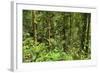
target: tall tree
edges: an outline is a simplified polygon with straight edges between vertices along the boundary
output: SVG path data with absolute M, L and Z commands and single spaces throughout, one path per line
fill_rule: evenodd
M 81 43 L 80 47 L 81 45 L 81 50 L 84 50 L 86 46 L 85 45 L 86 39 L 85 41 L 86 37 L 86 31 L 87 27 L 86 27 L 88 23 L 87 20 L 87 13 L 83 13 L 85 14 L 82 14 L 83 19 L 82 20 L 83 22 L 81 34 L 81 40 L 80 38 Z
M 37 40 L 37 25 L 35 21 L 35 17 L 36 11 L 33 11 L 32 9 L 32 20 L 33 32 L 34 35 L 33 38 L 36 43 Z
M 70 49 L 72 45 L 72 34 L 71 36 L 72 32 L 71 29 L 72 31 L 72 14 L 71 12 L 69 18 L 71 19 L 69 20 L 70 24 L 69 31 L 70 31 L 69 36 L 70 36 L 70 40 L 69 45 L 70 43 Z
M 66 42 L 67 44 L 67 39 L 66 41 L 67 37 L 66 34 L 67 32 L 66 31 L 67 27 L 66 27 L 68 23 L 66 22 L 68 18 L 68 17 L 67 13 L 63 12 L 62 16 L 63 14 L 63 31 L 62 29 L 63 33 L 63 39 L 64 43 L 63 41 L 63 48 L 65 53 L 67 49 L 68 48 Z
M 89 44 L 89 42 L 90 38 L 89 40 L 90 36 L 90 14 L 87 13 L 87 19 L 86 17 L 87 21 L 87 31 L 86 35 L 87 33 L 86 44 L 86 52 L 88 52 L 90 42 Z

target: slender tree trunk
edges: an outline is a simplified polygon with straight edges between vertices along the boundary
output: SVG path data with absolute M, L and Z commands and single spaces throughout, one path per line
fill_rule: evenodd
M 33 37 L 34 41 L 37 42 L 37 26 L 35 22 L 35 11 L 32 11 L 32 20 L 33 32 L 34 36 Z
M 71 36 L 72 38 L 71 31 L 72 33 L 71 29 L 72 25 L 71 27 L 72 23 L 72 13 L 70 13 L 70 22 L 69 33 L 70 31 L 69 35 L 70 39 L 69 38 L 70 49 L 72 45 L 72 43 L 71 45 L 72 40 Z
M 87 19 L 87 15 L 85 14 L 83 14 L 83 23 L 81 35 L 80 40 L 81 38 L 81 44 L 80 47 L 81 45 L 81 50 L 84 50 L 85 44 L 86 32 Z
M 51 29 L 50 24 L 50 18 L 48 21 L 48 33 L 49 31 L 48 35 L 49 34 L 48 38 L 50 41 L 50 27 Z M 49 44 L 50 46 L 50 42 L 49 40 Z
M 63 42 L 64 40 L 63 44 L 64 52 L 66 52 L 66 41 L 65 43 L 66 39 L 66 27 L 65 23 L 66 25 L 65 13 L 63 13 Z
M 46 22 L 48 26 L 48 44 L 50 48 L 50 35 L 51 31 L 50 33 L 51 28 L 51 24 L 50 19 L 51 21 L 50 16 L 47 16 Z M 47 14 L 49 15 L 48 11 Z
M 89 46 L 89 38 L 90 26 L 90 15 L 87 14 L 87 36 L 86 41 L 87 39 L 86 46 L 86 52 L 88 52 Z
M 50 46 L 50 35 L 51 33 L 50 32 L 51 28 L 50 23 L 50 19 L 49 17 L 48 24 L 48 34 L 49 44 Z

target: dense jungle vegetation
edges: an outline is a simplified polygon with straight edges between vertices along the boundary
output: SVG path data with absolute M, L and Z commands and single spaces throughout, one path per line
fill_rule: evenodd
M 91 25 L 90 26 L 91 18 L 91 14 L 89 13 L 72 12 L 68 12 L 52 11 L 48 11 L 30 10 L 23 10 L 23 17 L 22 15 L 23 23 L 23 46 L 22 51 L 23 49 L 23 62 L 27 63 L 30 62 L 37 62 L 54 61 L 59 61 L 76 60 L 84 60 L 91 59 Z

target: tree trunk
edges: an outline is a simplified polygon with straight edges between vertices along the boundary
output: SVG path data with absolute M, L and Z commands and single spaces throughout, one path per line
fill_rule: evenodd
M 48 14 L 47 17 L 46 22 L 48 26 L 48 44 L 50 48 L 50 35 L 51 31 L 50 33 L 51 27 L 51 21 L 50 23 L 51 20 L 49 15 L 48 17 L 49 13 L 49 12 L 46 13 Z
M 50 17 L 48 20 L 48 33 L 49 45 L 50 47 L 50 28 L 51 30 L 50 21 Z
M 86 52 L 88 52 L 89 46 L 89 38 L 90 26 L 90 15 L 87 14 L 87 36 L 86 41 L 87 39 L 86 46 Z
M 70 22 L 69 33 L 70 31 L 69 35 L 70 39 L 69 38 L 70 49 L 72 45 L 71 43 L 72 39 L 71 37 L 72 37 L 71 33 L 71 29 L 72 25 L 71 27 L 72 23 L 71 25 L 72 21 L 72 15 L 71 14 L 73 13 L 70 13 Z
M 64 52 L 66 52 L 66 27 L 65 23 L 66 25 L 65 13 L 63 13 L 63 42 L 64 40 L 63 44 Z
M 32 11 L 32 20 L 33 32 L 34 36 L 33 37 L 34 41 L 37 42 L 37 26 L 35 22 L 35 11 Z
M 85 44 L 86 32 L 87 19 L 87 14 L 83 14 L 83 23 L 81 35 L 80 39 L 81 41 L 81 46 L 80 44 L 81 50 L 84 50 Z

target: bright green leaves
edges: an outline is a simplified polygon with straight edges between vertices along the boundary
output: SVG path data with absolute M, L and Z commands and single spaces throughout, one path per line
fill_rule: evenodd
M 28 38 L 24 41 L 23 42 L 23 57 L 24 57 L 23 61 L 25 62 L 30 61 L 34 61 L 38 55 L 38 53 L 42 52 L 47 50 L 47 48 L 45 44 L 45 43 L 34 42 L 33 39 L 29 38 Z
M 32 60 L 32 52 L 28 49 L 23 49 L 23 61 L 26 62 L 31 62 Z
M 44 43 L 40 43 L 42 44 L 34 45 L 32 49 L 33 51 L 34 52 L 38 53 L 42 51 L 47 49 L 46 45 Z

